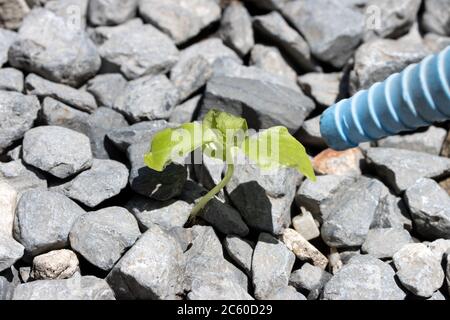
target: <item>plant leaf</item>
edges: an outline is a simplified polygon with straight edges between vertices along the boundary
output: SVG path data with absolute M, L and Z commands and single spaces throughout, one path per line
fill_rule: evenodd
M 290 167 L 296 169 L 314 182 L 316 179 L 315 174 L 308 156 L 303 145 L 291 135 L 285 127 L 277 126 L 266 130 L 258 134 L 246 138 L 243 143 L 241 148 L 250 160 L 254 161 L 257 165 L 263 169 L 274 169 L 280 167 Z
M 158 171 L 163 171 L 166 166 L 175 159 L 179 159 L 183 158 L 191 152 L 208 142 L 207 138 L 211 140 L 212 136 L 204 135 L 202 125 L 196 121 L 191 123 L 186 123 L 175 129 L 167 128 L 155 134 L 152 140 L 151 147 L 151 151 L 144 155 L 144 160 L 145 164 L 152 169 Z

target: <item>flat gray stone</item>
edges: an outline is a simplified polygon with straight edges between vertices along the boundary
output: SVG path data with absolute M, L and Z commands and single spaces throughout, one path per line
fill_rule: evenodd
M 70 230 L 76 219 L 85 213 L 76 203 L 63 195 L 45 190 L 34 189 L 24 192 L 17 205 L 14 226 L 14 238 L 18 241 L 25 247 L 25 251 L 28 256 L 34 256 L 50 250 L 63 248 L 68 245 L 68 237 Z
M 266 233 L 261 233 L 259 237 L 253 254 L 252 267 L 253 282 L 255 289 L 255 297 L 258 299 L 268 298 L 272 293 L 288 285 L 289 279 L 295 259 L 295 255 L 281 242 L 272 236 Z
M 13 300 L 115 300 L 114 292 L 110 288 L 105 280 L 97 278 L 93 276 L 76 276 L 69 279 L 59 280 L 43 280 L 35 281 L 18 285 L 14 291 Z
M 79 110 L 87 112 L 93 112 L 97 107 L 95 99 L 90 93 L 82 90 L 75 89 L 69 86 L 49 81 L 35 74 L 29 74 L 25 80 L 26 93 L 30 95 L 35 95 L 40 98 L 51 97 Z
M 185 42 L 198 34 L 204 28 L 208 26 L 212 23 L 220 19 L 221 9 L 215 0 L 196 0 L 187 2 L 175 0 L 166 0 L 163 2 L 156 0 L 147 0 L 139 2 L 139 12 L 145 21 L 154 25 L 167 34 L 178 44 Z
M 0 180 L 4 179 L 9 186 L 18 194 L 29 189 L 33 189 L 38 188 L 43 189 L 47 189 L 47 182 L 44 176 L 39 172 L 31 167 L 26 165 L 20 159 L 4 163 L 0 163 Z
M 114 109 L 124 114 L 131 122 L 138 122 L 146 120 L 168 119 L 173 109 L 178 102 L 179 98 L 178 90 L 176 88 L 165 75 L 156 75 L 158 76 L 149 75 L 129 82 L 123 92 L 117 98 L 114 105 Z
M 69 237 L 71 247 L 91 263 L 101 269 L 106 271 L 110 270 L 121 257 L 128 248 L 132 246 L 140 235 L 140 233 L 137 222 L 131 213 L 125 209 L 120 207 L 109 207 L 93 212 L 89 212 L 78 218 L 73 225 L 70 231 Z
M 157 226 L 153 226 L 145 232 L 135 244 L 122 258 L 114 267 L 106 279 L 114 291 L 117 299 L 176 299 L 177 295 L 182 293 L 183 270 L 185 262 L 182 249 L 176 239 L 171 236 Z
M 319 267 L 312 265 L 306 262 L 301 268 L 292 272 L 289 280 L 289 284 L 299 290 L 304 290 L 308 291 L 308 300 L 314 300 L 318 298 L 323 291 L 325 284 L 331 279 L 332 275 L 326 271 Z
M 305 296 L 296 290 L 293 286 L 287 286 L 280 289 L 275 292 L 268 295 L 267 300 L 307 300 Z
M 24 251 L 24 246 L 18 242 L 14 240 L 11 236 L 4 233 L 0 230 L 0 272 L 1 272 L 9 268 L 17 261 L 23 257 Z
M 23 158 L 26 163 L 51 174 L 59 178 L 67 178 L 81 171 L 89 168 L 92 164 L 92 153 L 89 138 L 86 136 L 70 129 L 54 126 L 42 126 L 31 129 L 25 134 L 23 142 Z
M 149 143 L 144 142 L 131 145 L 128 149 L 127 153 L 131 166 L 129 181 L 131 187 L 136 193 L 153 199 L 163 201 L 171 199 L 181 194 L 182 190 L 187 178 L 187 172 L 185 167 L 181 165 L 173 163 L 166 167 L 164 171 L 158 172 L 147 167 L 144 162 L 144 154 L 149 151 Z
M 419 179 L 405 191 L 405 200 L 408 206 L 417 231 L 423 236 L 430 239 L 434 239 L 441 238 L 450 239 L 450 197 L 445 190 L 440 187 L 438 183 L 430 179 Z
M 81 111 L 55 99 L 50 97 L 46 97 L 43 101 L 42 106 L 42 110 L 40 116 L 40 118 L 44 124 L 54 126 L 58 126 L 63 127 L 74 130 L 80 132 L 87 132 L 87 122 L 89 117 L 89 113 Z
M 38 100 L 36 97 L 26 96 L 20 93 L 4 91 L 0 90 L 0 154 L 2 153 L 17 140 L 21 139 L 27 130 L 31 129 L 40 109 L 40 105 Z
M 450 14 L 448 8 L 448 4 L 446 0 L 424 0 L 425 7 L 425 11 L 422 17 L 422 25 L 426 31 L 433 32 L 445 36 L 450 34 Z
M 308 0 L 304 1 L 293 1 L 289 2 L 283 7 L 282 11 L 285 17 L 302 33 L 310 47 L 312 54 L 319 60 L 329 63 L 338 68 L 343 67 L 352 55 L 354 51 L 361 41 L 364 33 L 365 18 L 363 14 L 357 11 L 342 5 L 340 1 L 329 0 L 323 1 Z
M 249 299 L 251 298 L 247 292 L 248 284 L 248 279 L 245 273 L 226 260 L 223 255 L 223 251 L 222 246 L 212 227 L 202 226 L 194 226 L 192 229 L 192 241 L 190 249 L 185 252 L 186 262 L 184 285 L 185 291 L 191 291 L 187 298 L 206 297 L 199 292 L 211 291 L 216 292 L 217 298 L 230 299 Z M 202 287 L 208 289 L 203 291 Z M 216 297 L 211 295 L 210 299 Z
M 15 289 L 17 285 L 19 285 L 21 282 L 19 275 L 17 271 L 14 267 L 12 267 L 0 273 L 0 301 L 7 300 L 11 300 Z
M 376 258 L 383 259 L 392 258 L 395 253 L 402 248 L 406 244 L 414 242 L 408 231 L 404 229 L 388 228 L 369 229 L 366 239 L 361 248 L 362 252 L 370 255 Z
M 362 245 L 366 239 L 369 229 L 383 193 L 384 185 L 376 179 L 362 177 L 332 200 L 332 209 L 330 215 L 325 219 L 321 227 L 321 235 L 326 244 L 332 247 L 342 248 L 343 247 L 353 247 Z
M 249 229 L 243 220 L 239 212 L 231 206 L 215 198 L 208 202 L 204 208 L 199 212 L 198 216 L 210 224 L 222 233 L 227 235 L 232 234 L 241 236 L 245 236 L 249 233 Z
M 141 196 L 135 196 L 129 200 L 125 206 L 136 218 L 141 228 L 146 230 L 155 224 L 166 230 L 169 230 L 176 227 L 183 227 L 186 223 L 190 215 L 193 206 L 184 201 L 180 200 L 157 201 Z
M 87 82 L 86 90 L 92 94 L 95 98 L 100 106 L 112 108 L 117 98 L 126 87 L 127 81 L 121 74 L 117 73 L 113 73 L 109 74 L 102 74 L 98 75 Z
M 351 94 L 355 93 L 359 90 L 368 88 L 375 83 L 386 79 L 390 75 L 401 71 L 409 65 L 420 61 L 429 53 L 422 42 L 410 39 L 405 37 L 398 40 L 386 39 L 378 39 L 364 44 L 359 47 L 355 54 L 355 63 L 350 75 L 350 82 Z
M 168 127 L 172 127 L 174 126 L 164 120 L 155 120 L 153 121 L 145 121 L 137 123 L 132 125 L 114 129 L 107 134 L 108 139 L 111 140 L 118 149 L 123 152 L 126 152 L 129 146 L 136 143 L 146 143 L 150 145 L 153 135 L 158 132 Z
M 290 209 L 295 195 L 295 190 L 300 180 L 300 175 L 295 169 L 281 168 L 277 170 L 265 171 L 261 171 L 256 165 L 245 162 L 237 162 L 240 164 L 235 167 L 234 175 L 226 187 L 227 192 L 232 202 L 241 214 L 247 225 L 258 230 L 269 232 L 275 234 L 280 234 L 284 228 L 288 227 L 290 223 L 291 213 Z
M 19 70 L 12 68 L 2 68 L 4 69 L 0 69 L 0 90 L 13 91 L 22 92 L 24 87 L 24 78 L 23 73 Z
M 295 71 L 287 62 L 282 55 L 280 51 L 277 47 L 265 46 L 260 44 L 256 44 L 251 51 L 250 60 L 249 64 L 256 67 L 278 76 L 284 77 L 294 82 L 296 81 L 297 75 Z
M 88 10 L 88 18 L 90 23 L 94 25 L 116 25 L 121 24 L 130 19 L 134 17 L 136 13 L 139 0 L 90 0 Z
M 165 73 L 177 62 L 178 56 L 178 51 L 171 39 L 151 25 L 145 24 L 139 19 L 134 19 L 118 26 L 108 27 L 99 27 L 95 29 L 92 36 L 98 47 L 99 53 L 104 61 L 112 71 L 119 71 L 129 79 L 134 79 L 151 74 L 161 74 Z
M 197 95 L 188 100 L 183 103 L 178 105 L 173 109 L 168 122 L 181 124 L 186 123 L 193 121 L 194 116 L 199 106 L 200 102 L 202 98 L 202 95 Z
M 229 235 L 223 240 L 223 245 L 228 254 L 229 254 L 236 264 L 240 267 L 249 275 L 251 274 L 252 264 L 252 260 L 254 248 L 254 243 L 237 236 Z
M 222 14 L 220 31 L 219 32 L 225 44 L 229 46 L 237 52 L 241 56 L 245 56 L 251 49 L 255 43 L 251 17 L 244 5 L 240 2 L 231 2 L 225 9 Z
M 412 223 L 410 215 L 407 207 L 404 202 L 402 198 L 397 197 L 393 195 L 389 192 L 382 198 L 372 221 L 371 228 L 403 228 L 409 231 L 413 230 L 412 229 Z
M 244 288 L 235 282 L 231 282 L 224 279 L 220 279 L 214 282 L 204 282 L 195 281 L 190 291 L 187 296 L 187 300 L 253 300 L 253 298 L 248 294 Z
M 397 275 L 401 283 L 410 291 L 415 295 L 428 298 L 443 285 L 445 276 L 441 263 L 438 259 L 427 246 L 421 243 L 415 243 L 403 246 L 393 257 L 393 261 L 397 270 Z
M 13 42 L 16 41 L 16 40 L 18 36 L 16 32 L 0 28 L 0 67 L 8 61 L 8 51 Z
M 441 263 L 448 253 L 450 253 L 450 239 L 438 239 L 428 244 L 427 245 L 427 246 L 433 253 L 438 259 Z
M 226 77 L 215 77 L 208 82 L 200 114 L 205 115 L 210 109 L 216 109 L 231 113 L 240 116 L 245 116 L 249 111 L 256 115 L 247 118 L 250 127 L 257 129 L 265 129 L 275 126 L 282 125 L 288 128 L 289 132 L 295 132 L 300 128 L 304 120 L 315 107 L 313 101 L 302 93 L 282 86 L 256 80 Z M 276 104 L 277 108 L 272 107 Z
M 212 75 L 212 66 L 215 61 L 221 58 L 229 58 L 241 64 L 242 62 L 238 55 L 230 48 L 224 45 L 221 39 L 215 38 L 210 38 L 192 45 L 181 51 L 179 59 L 177 63 L 173 67 L 170 74 L 170 79 L 179 90 L 181 99 L 186 98 L 205 85 L 207 81 Z
M 37 280 L 41 280 L 64 279 L 70 278 L 77 272 L 79 272 L 79 263 L 78 259 L 76 255 L 73 251 L 66 249 L 62 249 L 60 250 L 54 250 L 44 254 L 39 255 L 34 257 L 30 276 L 31 275 L 32 279 Z
M 52 81 L 58 82 L 74 86 L 78 86 L 91 77 L 99 70 L 101 62 L 100 57 L 95 46 L 84 31 L 79 27 L 66 23 L 64 17 L 59 16 L 53 12 L 42 8 L 35 8 L 25 18 L 19 30 L 19 38 L 11 47 L 9 53 L 9 62 L 12 66 L 29 72 L 36 73 Z M 72 50 L 75 46 L 78 50 Z
M 304 38 L 284 20 L 280 13 L 274 11 L 270 13 L 262 16 L 256 16 L 253 21 L 255 32 L 259 33 L 265 40 L 276 45 L 286 52 L 299 66 L 306 70 L 314 70 L 314 65 L 311 58 L 310 48 Z
M 340 87 L 341 81 L 343 74 L 338 72 L 333 73 L 308 73 L 299 77 L 298 81 L 304 92 L 314 98 L 318 103 L 327 107 L 333 105 L 336 101 L 339 95 L 340 91 Z
M 415 133 L 403 135 L 390 136 L 379 140 L 377 143 L 379 147 L 404 149 L 408 150 L 428 153 L 434 155 L 440 155 L 442 147 L 447 135 L 447 131 L 445 129 L 436 127 L 431 125 L 426 131 L 422 132 Z
M 389 148 L 370 148 L 366 154 L 367 160 L 372 163 L 380 177 L 382 177 L 393 189 L 397 194 L 409 188 L 420 178 L 436 178 L 442 176 L 450 175 L 450 159 L 431 155 L 430 154 L 413 151 Z M 432 166 L 423 165 L 431 162 Z
M 74 200 L 76 200 L 89 207 L 95 207 L 104 201 L 118 195 L 126 186 L 128 182 L 129 172 L 126 166 L 119 162 L 112 160 L 106 160 L 94 159 L 91 168 L 81 173 L 69 182 L 55 188 L 55 191 L 60 191 L 68 197 Z

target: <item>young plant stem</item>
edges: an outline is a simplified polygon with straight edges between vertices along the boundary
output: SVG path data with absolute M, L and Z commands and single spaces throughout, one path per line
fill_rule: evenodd
M 197 215 L 206 205 L 210 200 L 214 198 L 217 193 L 218 193 L 227 185 L 231 178 L 234 172 L 234 166 L 233 164 L 229 164 L 228 163 L 226 172 L 224 177 L 220 182 L 219 184 L 218 184 L 205 195 L 200 200 L 191 211 L 190 220 L 193 221 Z

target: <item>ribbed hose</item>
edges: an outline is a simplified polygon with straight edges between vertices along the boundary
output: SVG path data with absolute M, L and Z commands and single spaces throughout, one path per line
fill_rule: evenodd
M 326 110 L 321 117 L 320 126 L 322 136 L 330 147 L 336 150 L 344 150 L 356 146 L 362 142 L 375 140 L 404 131 L 414 130 L 414 129 L 450 119 L 450 46 L 438 54 L 426 57 L 422 62 L 409 66 L 400 73 L 393 74 L 383 82 L 372 85 L 369 89 L 360 91 L 351 98 L 342 100 Z

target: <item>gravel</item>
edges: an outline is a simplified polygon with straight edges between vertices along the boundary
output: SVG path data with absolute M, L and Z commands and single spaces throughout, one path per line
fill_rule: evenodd
M 312 265 L 306 262 L 300 269 L 293 271 L 291 275 L 289 280 L 289 284 L 299 290 L 306 290 L 308 293 L 308 300 L 313 300 L 318 298 L 323 291 L 325 284 L 332 278 L 331 274 L 319 267 Z
M 2 68 L 4 69 L 0 69 L 0 90 L 22 92 L 24 88 L 24 78 L 23 73 L 19 70 L 12 68 Z
M 127 80 L 119 73 L 111 73 L 109 74 L 101 74 L 91 79 L 87 83 L 86 90 L 94 96 L 96 100 L 99 105 L 107 107 L 112 108 L 118 96 L 122 93 L 126 86 Z
M 224 240 L 223 245 L 226 251 L 237 264 L 240 267 L 250 276 L 252 265 L 252 261 L 254 249 L 254 243 L 239 237 L 231 235 L 232 236 L 227 236 Z
M 414 242 L 409 233 L 409 232 L 403 229 L 387 228 L 381 229 L 372 229 L 368 231 L 367 237 L 361 248 L 362 252 L 370 255 L 380 259 L 385 259 L 392 258 L 394 254 L 398 251 L 405 245 Z

